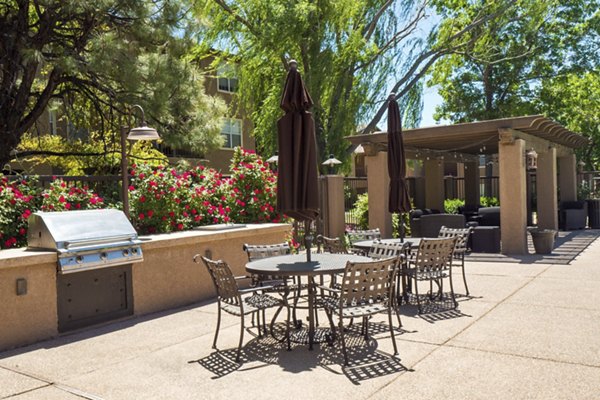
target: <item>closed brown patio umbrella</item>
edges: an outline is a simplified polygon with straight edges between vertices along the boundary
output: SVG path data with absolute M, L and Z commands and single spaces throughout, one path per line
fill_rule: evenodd
M 297 69 L 297 63 L 291 60 L 280 106 L 285 111 L 285 115 L 278 120 L 278 172 L 277 203 L 278 211 L 299 221 L 305 221 L 305 236 L 308 231 L 310 221 L 315 220 L 319 213 L 317 154 L 316 148 L 315 125 L 312 115 L 308 110 L 314 105 Z M 310 254 L 310 237 L 305 237 L 307 254 Z
M 388 99 L 388 173 L 390 178 L 389 199 L 389 211 L 392 213 L 400 213 L 400 233 L 401 239 L 404 239 L 404 227 L 402 221 L 402 212 L 408 212 L 411 208 L 406 179 L 406 161 L 402 136 L 401 118 L 398 104 L 395 98 L 395 94 L 391 93 Z

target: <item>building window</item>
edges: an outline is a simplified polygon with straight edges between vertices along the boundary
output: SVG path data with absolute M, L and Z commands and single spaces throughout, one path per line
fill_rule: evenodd
M 242 121 L 238 119 L 225 118 L 223 122 L 221 133 L 224 138 L 224 148 L 232 148 L 242 145 Z
M 233 67 L 227 64 L 222 64 L 217 68 L 218 84 L 218 90 L 220 91 L 232 93 L 237 92 L 238 84 L 238 80 L 235 71 Z
M 48 109 L 48 115 L 49 129 L 49 133 L 53 135 L 56 135 L 57 131 L 57 122 L 56 111 Z

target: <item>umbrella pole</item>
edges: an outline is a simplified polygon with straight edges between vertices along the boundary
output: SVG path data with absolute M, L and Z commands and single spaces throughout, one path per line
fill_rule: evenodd
M 305 222 L 304 220 L 304 243 L 305 245 L 307 262 L 311 262 L 311 246 L 313 239 L 312 235 L 310 233 L 310 225 L 311 221 L 310 220 L 306 220 Z
M 399 214 L 399 218 L 400 240 L 402 244 L 404 241 L 405 235 L 405 231 L 403 218 L 403 214 L 401 211 Z

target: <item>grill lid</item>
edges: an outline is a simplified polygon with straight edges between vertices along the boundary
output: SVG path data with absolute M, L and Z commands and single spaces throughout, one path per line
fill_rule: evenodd
M 100 209 L 96 210 L 66 211 L 62 212 L 36 212 L 29 217 L 28 242 L 28 248 L 39 248 L 63 251 L 76 251 L 87 250 L 137 241 L 137 233 L 123 212 L 115 209 Z

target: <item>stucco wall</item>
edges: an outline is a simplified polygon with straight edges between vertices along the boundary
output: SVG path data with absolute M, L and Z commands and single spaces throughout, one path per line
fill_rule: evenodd
M 57 335 L 56 269 L 56 254 L 44 252 L 27 252 L 21 249 L 0 251 L 0 349 L 5 349 L 37 341 Z M 27 283 L 27 294 L 18 296 L 16 290 L 17 279 L 25 279 Z
M 244 265 L 247 261 L 247 257 L 242 248 L 244 243 L 255 244 L 270 244 L 283 242 L 291 227 L 285 224 L 268 224 L 217 232 L 186 232 L 153 236 L 151 241 L 143 244 L 144 262 L 133 265 L 134 314 L 139 315 L 197 302 L 214 296 L 213 286 L 204 264 L 195 264 L 192 260 L 195 254 L 207 255 L 207 250 L 210 254 L 210 258 L 224 260 L 230 265 L 235 275 L 245 275 Z
M 145 260 L 132 266 L 134 315 L 141 315 L 194 303 L 214 296 L 214 290 L 209 276 L 203 264 L 195 264 L 192 259 L 196 253 L 206 255 L 208 251 L 213 259 L 222 259 L 229 263 L 236 275 L 244 275 L 244 266 L 247 259 L 242 247 L 244 243 L 255 244 L 282 243 L 292 226 L 285 224 L 263 224 L 222 231 L 193 231 L 143 237 L 142 248 Z M 56 283 L 56 272 L 57 258 L 54 252 L 27 251 L 23 249 L 0 250 L 0 340 L 0 350 L 26 345 L 58 335 Z M 27 279 L 27 293 L 18 297 L 16 293 L 16 281 L 21 278 Z

